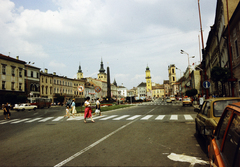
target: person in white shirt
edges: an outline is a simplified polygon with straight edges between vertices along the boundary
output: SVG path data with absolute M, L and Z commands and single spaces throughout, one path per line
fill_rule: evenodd
M 95 113 L 100 115 L 101 117 L 102 113 L 101 115 L 100 105 L 99 98 L 97 98 L 96 104 L 96 108 Z M 97 112 L 96 113 L 96 111 L 97 111 Z

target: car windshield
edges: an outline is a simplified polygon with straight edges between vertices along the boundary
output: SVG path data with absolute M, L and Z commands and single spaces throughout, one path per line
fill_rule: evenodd
M 240 101 L 239 99 L 236 99 L 232 100 L 227 100 L 221 101 L 217 101 L 213 103 L 213 113 L 215 117 L 221 117 L 222 114 L 226 106 L 232 103 L 235 103 Z
M 191 101 L 190 98 L 184 98 L 183 102 L 184 101 Z

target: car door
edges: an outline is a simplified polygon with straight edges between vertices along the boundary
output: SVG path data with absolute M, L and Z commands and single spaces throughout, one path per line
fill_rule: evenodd
M 222 151 L 222 156 L 225 161 L 225 163 L 228 164 L 224 166 L 239 167 L 240 165 L 240 149 L 239 151 L 240 145 L 240 115 L 234 114 L 230 125 L 226 133 L 224 142 L 222 146 L 221 153 Z
M 201 109 L 198 117 L 199 119 L 199 132 L 202 134 L 206 133 L 204 132 L 204 128 L 206 125 L 206 120 L 209 118 L 207 117 L 210 107 L 210 103 L 209 101 L 205 101 Z
M 210 144 L 209 149 L 208 155 L 209 155 L 210 162 L 210 166 L 222 166 L 224 165 L 224 161 L 221 153 L 221 147 L 224 141 L 224 137 L 226 130 L 227 127 L 229 122 L 232 111 L 228 109 L 225 110 L 227 110 L 222 117 L 219 123 L 213 138 Z

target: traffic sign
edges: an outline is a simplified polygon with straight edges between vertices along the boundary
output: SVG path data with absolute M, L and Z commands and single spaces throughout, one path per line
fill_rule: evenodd
M 101 91 L 101 87 L 97 86 L 95 88 L 95 92 L 99 93 Z
M 209 88 L 211 84 L 210 83 L 209 81 L 204 81 L 203 83 L 203 87 L 207 89 Z
M 83 92 L 84 90 L 84 86 L 81 85 L 77 87 L 77 89 L 79 92 Z

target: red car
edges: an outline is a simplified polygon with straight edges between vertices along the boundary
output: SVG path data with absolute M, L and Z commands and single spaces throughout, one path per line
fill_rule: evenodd
M 208 147 L 208 152 L 210 164 L 210 166 L 227 167 L 240 167 L 240 102 L 237 103 L 229 104 L 225 109 L 219 121 L 209 146 Z

